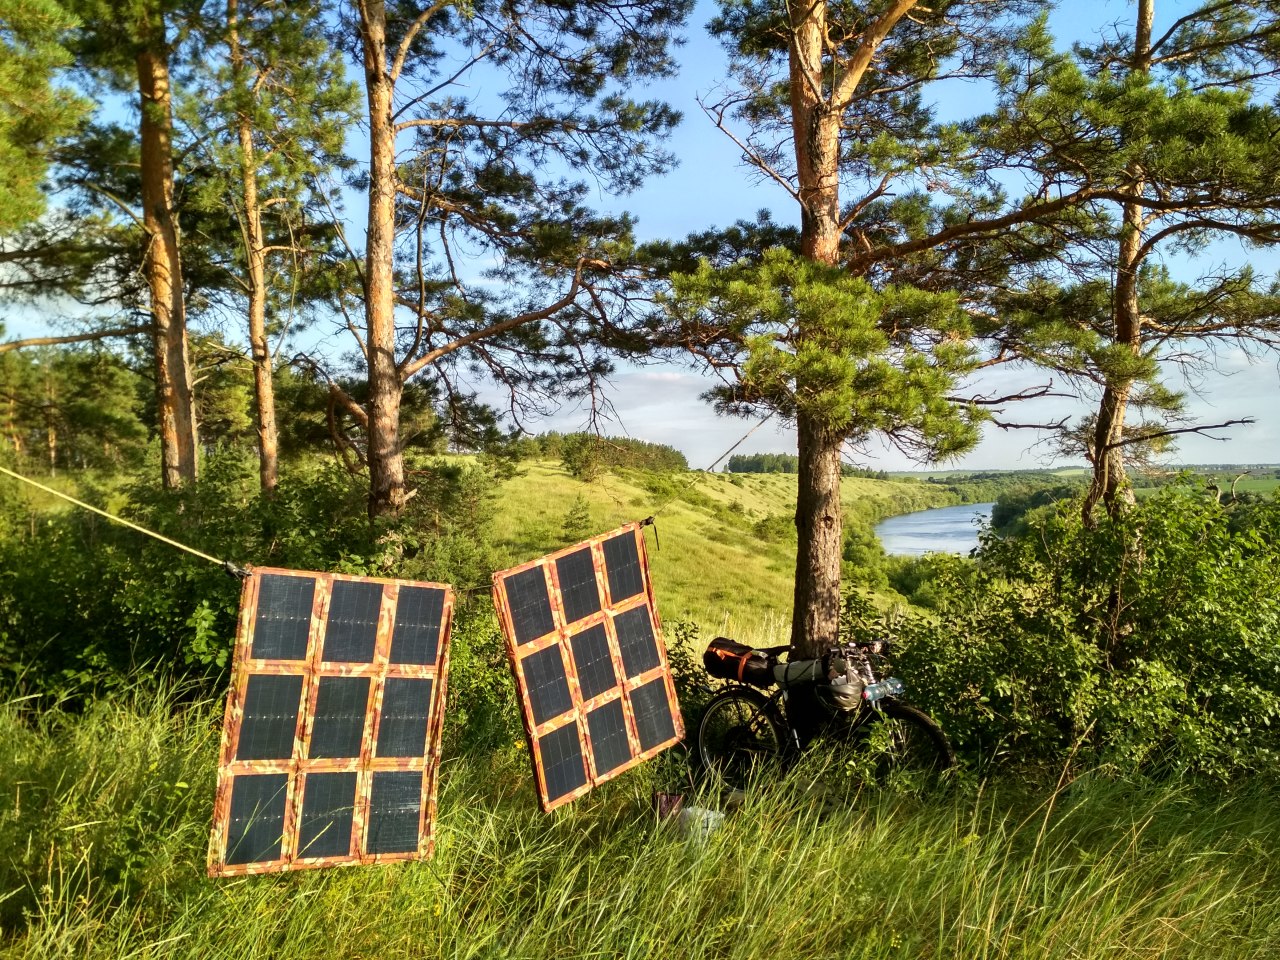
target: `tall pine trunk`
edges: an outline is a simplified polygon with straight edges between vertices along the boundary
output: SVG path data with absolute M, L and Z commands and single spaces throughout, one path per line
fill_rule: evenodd
M 838 641 L 843 519 L 840 501 L 841 451 L 843 437 L 804 407 L 802 395 L 797 403 L 798 473 L 796 520 L 798 539 L 791 644 L 800 656 L 816 656 Z M 801 212 L 801 254 L 810 259 L 830 266 L 838 262 L 840 235 L 838 118 L 823 95 L 823 61 L 825 26 L 824 4 L 792 6 L 792 42 L 790 52 L 790 93 Z M 820 333 L 801 325 L 797 331 L 800 346 Z M 797 395 L 805 393 L 804 383 L 796 383 Z
M 365 280 L 368 382 L 368 465 L 370 476 L 369 516 L 374 517 L 398 514 L 406 500 L 403 459 L 399 436 L 402 384 L 395 358 L 394 291 L 393 264 L 395 229 L 396 174 L 393 111 L 393 80 L 386 67 L 386 5 L 380 0 L 372 0 L 362 6 L 361 34 L 370 130 L 370 178 Z
M 164 27 L 152 28 L 149 42 L 135 58 L 140 97 L 140 176 L 146 246 L 142 268 L 150 292 L 157 404 L 162 456 L 162 477 L 165 488 L 174 489 L 195 481 L 197 474 L 197 431 L 182 284 L 178 229 L 173 205 L 172 100 Z
M 1087 526 L 1094 526 L 1093 509 L 1100 499 L 1109 515 L 1114 518 L 1135 501 L 1127 480 L 1123 442 L 1127 409 L 1135 381 L 1130 372 L 1108 374 L 1092 438 L 1092 481 L 1083 506 L 1083 519 Z M 1140 354 L 1142 343 L 1141 307 L 1138 288 L 1144 227 L 1144 209 L 1136 201 L 1122 204 L 1122 227 L 1118 249 L 1112 307 L 1114 342 L 1126 347 L 1130 355 L 1136 358 Z M 1150 70 L 1154 0 L 1139 0 L 1131 74 L 1148 74 Z M 1129 181 L 1125 191 L 1131 196 L 1138 198 L 1146 188 L 1143 169 L 1136 165 L 1128 169 Z
M 258 193 L 258 183 L 252 118 L 247 103 L 239 103 L 237 113 L 238 136 L 240 149 L 247 274 L 249 335 L 255 383 L 255 399 L 260 467 L 260 485 L 263 492 L 270 496 L 278 485 L 278 439 L 271 356 L 266 330 L 266 257 L 261 204 Z M 232 68 L 246 95 L 250 79 L 247 75 L 238 30 L 238 0 L 228 0 L 227 11 L 229 30 L 228 38 Z

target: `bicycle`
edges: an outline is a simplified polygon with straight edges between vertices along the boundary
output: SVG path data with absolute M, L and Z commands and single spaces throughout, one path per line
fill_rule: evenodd
M 900 700 L 906 685 L 888 674 L 888 640 L 849 641 L 815 660 L 783 661 L 778 657 L 791 649 L 787 646 L 754 649 L 726 638 L 715 638 L 704 653 L 704 666 L 712 677 L 735 682 L 712 697 L 700 721 L 696 754 L 704 773 L 727 788 L 742 790 L 765 763 L 793 761 L 817 736 L 850 745 L 863 777 L 880 782 L 903 770 L 931 785 L 956 761 L 943 731 L 928 714 Z M 807 713 L 804 723 L 794 722 Z

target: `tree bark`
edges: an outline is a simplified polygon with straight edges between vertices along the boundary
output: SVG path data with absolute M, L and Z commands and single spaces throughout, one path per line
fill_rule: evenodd
M 1136 501 L 1127 480 L 1123 442 L 1127 407 L 1135 383 L 1131 375 L 1109 376 L 1100 403 L 1092 443 L 1092 481 L 1083 505 L 1083 519 L 1086 527 L 1096 526 L 1093 510 L 1100 499 L 1110 516 L 1115 518 Z M 1146 181 L 1141 165 L 1134 165 L 1128 170 L 1129 180 L 1124 191 L 1136 199 L 1122 204 L 1122 224 L 1112 305 L 1114 342 L 1126 347 L 1132 356 L 1137 357 L 1142 349 L 1142 323 L 1138 284 L 1141 267 L 1141 251 L 1145 226 L 1143 207 L 1135 200 L 1145 191 Z M 1145 74 L 1150 72 L 1154 0 L 1139 0 L 1132 74 Z
M 142 268 L 149 287 L 163 481 L 165 488 L 174 489 L 195 481 L 197 474 L 197 433 L 183 296 L 178 230 L 173 207 L 172 100 L 164 28 L 152 29 L 151 41 L 135 58 L 140 95 L 140 175 L 146 248 Z
M 385 3 L 379 0 L 360 3 L 362 48 L 370 129 L 370 178 L 365 280 L 367 337 L 366 341 L 369 386 L 367 459 L 370 475 L 369 513 L 371 517 L 396 515 L 404 506 L 406 493 L 399 429 L 402 383 L 395 359 L 394 288 L 393 268 L 396 190 L 395 137 L 392 106 L 394 82 L 387 69 Z
M 798 418 L 798 482 L 795 520 L 798 537 L 791 643 L 799 656 L 816 657 L 838 642 L 842 551 L 841 462 L 841 437 L 831 435 L 807 416 Z
M 237 123 L 240 149 L 247 274 L 249 335 L 254 372 L 261 489 L 267 495 L 273 494 L 278 484 L 278 438 L 271 357 L 266 330 L 266 252 L 258 185 L 252 117 L 243 102 L 238 109 Z M 250 80 L 246 75 L 238 28 L 238 0 L 227 0 L 231 68 L 247 87 Z
M 806 409 L 801 395 L 797 401 L 798 471 L 796 522 L 798 538 L 791 643 L 797 655 L 815 658 L 838 641 L 843 520 L 840 499 L 841 435 L 824 427 L 819 418 Z M 823 60 L 826 12 L 824 3 L 791 6 L 790 89 L 795 154 L 801 212 L 801 254 L 809 259 L 831 265 L 838 263 L 840 243 L 839 174 L 839 117 L 825 93 Z M 800 345 L 820 334 L 801 324 L 796 332 Z M 804 384 L 796 383 L 797 394 L 804 394 Z

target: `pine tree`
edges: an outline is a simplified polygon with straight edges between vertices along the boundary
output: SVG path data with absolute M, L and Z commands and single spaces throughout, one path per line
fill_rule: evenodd
M 176 41 L 171 22 L 180 0 L 69 0 L 68 5 L 84 24 L 75 47 L 79 62 L 117 87 L 137 94 L 139 124 L 136 144 L 141 214 L 134 215 L 142 232 L 141 272 L 147 284 L 163 480 L 170 490 L 195 481 L 197 474 L 197 427 L 189 349 L 178 214 L 175 202 L 173 83 L 171 64 Z
M 343 165 L 344 138 L 354 118 L 356 89 L 345 81 L 341 55 L 327 43 L 321 5 L 315 0 L 285 5 L 270 0 L 229 0 L 211 10 L 203 25 L 201 50 L 191 70 L 181 112 L 196 136 L 192 151 L 199 166 L 197 195 L 190 202 L 203 210 L 211 244 L 230 243 L 234 299 L 247 313 L 262 490 L 269 493 L 277 487 L 279 446 L 274 389 L 274 341 L 288 326 L 296 330 L 298 317 L 316 296 L 323 256 L 335 240 L 335 226 L 328 221 L 337 197 L 323 185 Z M 218 226 L 232 226 L 225 216 L 229 208 L 237 228 L 229 240 Z
M 1162 383 L 1169 362 L 1206 362 L 1206 348 L 1218 344 L 1270 346 L 1280 331 L 1280 287 L 1256 276 L 1250 267 L 1224 271 L 1215 264 L 1200 280 L 1175 279 L 1161 254 L 1178 250 L 1189 263 L 1215 239 L 1233 236 L 1258 247 L 1280 242 L 1280 115 L 1263 92 L 1280 73 L 1280 3 L 1208 3 L 1158 24 L 1155 0 L 1137 0 L 1129 30 L 1071 55 L 1056 52 L 1043 40 L 1007 71 L 1006 95 L 997 119 L 1022 143 L 1026 161 L 1066 191 L 1088 183 L 1113 185 L 1114 193 L 1073 224 L 1057 224 L 1060 253 L 1052 270 L 1040 270 L 1004 303 L 1003 341 L 1024 355 L 1096 390 L 1097 412 L 1069 432 L 1072 452 L 1083 452 L 1092 465 L 1092 483 L 1083 510 L 1089 524 L 1099 500 L 1113 516 L 1133 502 L 1126 464 L 1163 449 L 1178 434 L 1207 428 L 1187 424 L 1182 396 Z M 1130 423 L 1135 410 L 1149 419 Z
M 364 0 L 341 8 L 347 35 L 362 64 L 369 124 L 368 227 L 359 267 L 361 320 L 349 324 L 367 368 L 368 396 L 363 405 L 346 396 L 345 409 L 366 430 L 371 515 L 395 514 L 407 498 L 399 415 L 404 384 L 419 373 L 435 378 L 447 408 L 459 407 L 472 377 L 488 374 L 512 392 L 512 407 L 541 391 L 559 398 L 593 388 L 608 366 L 594 347 L 597 332 L 618 320 L 609 302 L 612 284 L 624 283 L 616 266 L 629 255 L 630 220 L 598 216 L 584 205 L 587 178 L 621 192 L 668 165 L 670 158 L 654 146 L 678 117 L 663 104 L 628 99 L 629 84 L 672 72 L 670 40 L 690 7 L 689 0 L 645 0 L 621 6 L 597 0 L 557 4 L 440 0 L 432 5 Z M 563 382 L 572 368 L 577 386 Z
M 1093 195 L 1093 187 L 1067 194 L 1033 182 L 1024 196 L 1010 197 L 998 176 L 1009 152 L 998 144 L 999 130 L 937 121 L 928 105 L 931 85 L 944 80 L 987 81 L 1032 24 L 1023 18 L 1040 4 L 997 0 L 960 0 L 780 5 L 762 0 L 724 0 L 710 28 L 729 49 L 737 88 L 706 110 L 742 149 L 745 161 L 787 193 L 799 208 L 798 231 L 765 220 L 699 236 L 667 254 L 685 276 L 675 282 L 675 327 L 664 332 L 665 342 L 684 346 L 733 378 L 716 396 L 724 408 L 739 412 L 766 410 L 792 420 L 798 433 L 798 542 L 792 644 L 802 654 L 815 655 L 837 640 L 842 532 L 840 496 L 841 449 L 879 434 L 925 460 L 953 455 L 975 442 L 982 403 L 959 400 L 960 378 L 984 359 L 967 347 L 971 320 L 1008 278 L 1008 260 L 993 254 L 989 242 L 1022 223 L 1066 212 Z M 697 253 L 707 265 L 689 269 Z M 781 248 L 761 259 L 759 250 Z

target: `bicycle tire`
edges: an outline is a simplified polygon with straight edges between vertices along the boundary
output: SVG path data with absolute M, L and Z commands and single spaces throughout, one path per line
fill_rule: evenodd
M 699 725 L 697 745 L 698 761 L 705 775 L 726 788 L 744 790 L 762 767 L 775 762 L 781 757 L 786 743 L 784 729 L 766 697 L 750 688 L 734 687 L 717 694 L 708 704 Z
M 858 725 L 854 739 L 856 747 L 863 756 L 858 760 L 865 778 L 886 784 L 896 778 L 910 781 L 913 785 L 925 787 L 935 785 L 955 763 L 955 755 L 941 727 L 925 712 L 911 705 L 887 698 Z

